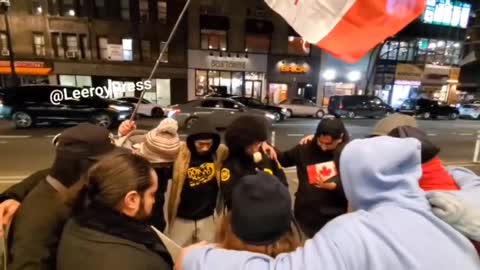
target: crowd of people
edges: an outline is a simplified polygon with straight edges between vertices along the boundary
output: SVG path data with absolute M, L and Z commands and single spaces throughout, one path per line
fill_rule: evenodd
M 134 122 L 127 120 L 121 124 L 115 137 L 106 129 L 86 123 L 67 129 L 54 139 L 55 156 L 53 164 L 11 187 L 0 196 L 1 234 L 7 241 L 7 269 L 18 270 L 63 269 L 175 269 L 179 270 L 224 269 L 346 269 L 375 270 L 379 269 L 438 270 L 456 269 L 469 270 L 480 269 L 480 177 L 465 168 L 445 168 L 438 156 L 440 150 L 417 126 L 415 119 L 405 115 L 395 114 L 379 121 L 368 138 L 351 140 L 348 131 L 340 119 L 326 118 L 320 121 L 315 134 L 308 136 L 290 150 L 283 152 L 268 143 L 269 133 L 264 119 L 246 115 L 238 118 L 225 130 L 224 139 L 207 118 L 200 119 L 189 130 L 185 141 L 180 141 L 177 121 L 167 118 L 152 130 L 139 130 Z M 290 195 L 285 167 L 297 167 L 298 187 L 293 199 Z M 171 251 L 164 235 L 183 248 L 180 254 Z

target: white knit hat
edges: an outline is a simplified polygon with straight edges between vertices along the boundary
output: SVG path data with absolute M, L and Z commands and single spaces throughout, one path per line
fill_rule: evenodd
M 166 163 L 173 162 L 176 158 L 178 154 L 180 145 L 180 140 L 178 134 L 178 123 L 174 119 L 167 118 L 160 122 L 159 126 L 147 133 L 144 142 L 141 143 L 139 151 L 139 154 L 145 158 L 151 163 Z

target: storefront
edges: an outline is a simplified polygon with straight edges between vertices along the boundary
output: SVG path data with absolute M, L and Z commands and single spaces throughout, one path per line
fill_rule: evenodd
M 20 85 L 29 84 L 49 84 L 49 76 L 52 72 L 52 68 L 50 64 L 40 61 L 15 61 L 15 71 L 19 79 Z M 0 86 L 7 86 L 11 81 L 11 72 L 12 74 L 10 63 L 9 61 L 0 61 Z
M 188 96 L 190 100 L 207 95 L 213 92 L 215 87 L 222 86 L 228 94 L 251 97 L 263 100 L 266 95 L 266 83 L 267 55 L 263 54 L 239 53 L 217 52 L 198 50 L 189 50 L 188 90 Z
M 320 61 L 320 57 L 297 57 L 269 56 L 268 81 L 268 101 L 273 104 L 277 104 L 287 99 L 295 97 L 302 97 L 317 102 L 317 90 Z

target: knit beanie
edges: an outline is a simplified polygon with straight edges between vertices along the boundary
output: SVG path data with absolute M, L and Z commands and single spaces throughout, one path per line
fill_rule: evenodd
M 178 154 L 180 146 L 180 140 L 178 134 L 178 123 L 174 120 L 170 118 L 167 118 L 160 122 L 161 123 L 157 127 L 146 134 L 144 142 L 141 143 L 139 151 L 139 154 L 149 161 L 151 163 L 168 163 L 173 162 L 176 158 Z
M 389 133 L 396 128 L 403 126 L 417 127 L 417 123 L 415 118 L 411 116 L 403 114 L 397 113 L 395 113 L 379 121 L 378 122 L 375 126 L 372 133 L 371 132 L 371 136 L 385 136 Z

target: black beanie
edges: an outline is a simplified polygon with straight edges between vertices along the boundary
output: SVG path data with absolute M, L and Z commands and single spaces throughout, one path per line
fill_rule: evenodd
M 232 231 L 239 239 L 248 244 L 255 245 L 267 245 L 275 243 L 291 229 L 291 224 L 293 215 L 291 198 L 288 188 L 275 177 L 263 172 L 260 172 L 255 175 L 249 175 L 244 177 L 239 180 L 233 191 L 232 198 L 231 221 Z
M 225 140 L 228 147 L 231 152 L 237 154 L 244 152 L 245 148 L 257 142 L 262 142 L 268 140 L 268 131 L 267 120 L 262 117 L 251 115 L 247 115 L 239 117 L 230 124 L 225 133 Z
M 318 124 L 315 136 L 317 138 L 321 136 L 331 136 L 334 140 L 343 139 L 344 141 L 348 141 L 349 139 L 348 137 L 348 133 L 342 121 L 338 119 L 324 119 Z
M 99 157 L 106 154 L 115 149 L 115 145 L 112 144 L 109 131 L 107 129 L 88 123 L 82 123 L 74 127 L 65 130 L 57 139 L 56 152 L 54 162 L 50 170 L 50 175 L 67 187 L 69 187 L 78 181 L 80 178 Z
M 426 163 L 430 161 L 438 155 L 440 151 L 440 149 L 428 139 L 426 134 L 421 130 L 417 128 L 409 126 L 403 126 L 392 130 L 388 135 L 392 137 L 403 138 L 414 138 L 418 139 L 421 143 L 421 156 L 422 164 Z

